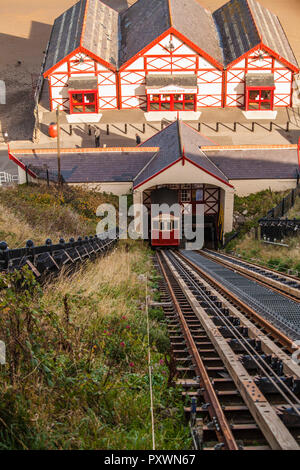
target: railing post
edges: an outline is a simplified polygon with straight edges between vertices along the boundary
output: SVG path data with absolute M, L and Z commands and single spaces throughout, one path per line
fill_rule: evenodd
M 237 122 L 234 122 L 233 131 L 236 132 L 237 128 Z
M 198 122 L 198 132 L 202 131 L 201 130 L 201 122 Z
M 216 132 L 219 132 L 219 122 L 216 122 Z
M 124 130 L 126 135 L 128 132 L 128 126 L 126 122 L 125 125 L 124 127 L 126 128 Z
M 110 133 L 109 124 L 107 124 L 106 127 L 106 134 L 109 135 Z
M 272 132 L 273 127 L 273 123 L 272 120 L 270 123 L 270 127 L 269 131 Z
M 289 130 L 290 126 L 290 122 L 288 121 L 287 120 L 286 127 L 286 132 L 289 132 L 290 128 Z
M 143 132 L 142 130 L 143 134 L 145 134 L 146 130 L 146 125 L 147 124 L 143 123 Z
M 255 122 L 252 122 L 252 124 L 251 131 L 254 132 L 255 128 Z

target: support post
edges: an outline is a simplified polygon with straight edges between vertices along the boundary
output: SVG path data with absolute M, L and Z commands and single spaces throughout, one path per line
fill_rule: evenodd
M 202 131 L 201 130 L 201 122 L 198 122 L 198 132 Z
M 255 122 L 252 122 L 252 124 L 251 131 L 254 132 L 255 128 Z
M 146 125 L 147 124 L 143 123 L 143 132 L 142 130 L 143 134 L 145 134 L 146 130 Z
M 71 124 L 69 127 L 69 135 L 72 136 L 73 134 L 73 127 Z
M 234 122 L 233 131 L 236 132 L 237 128 L 237 122 Z
M 125 134 L 129 133 L 128 132 L 128 127 L 127 123 L 125 123 L 124 130 Z
M 110 133 L 109 124 L 107 124 L 106 127 L 106 134 L 109 135 Z
M 290 128 L 290 123 L 291 122 L 287 121 L 286 126 L 286 132 L 289 132 Z
M 56 111 L 57 121 L 57 155 L 58 173 L 58 185 L 60 186 L 62 181 L 61 180 L 61 157 L 60 138 L 60 108 L 59 104 Z

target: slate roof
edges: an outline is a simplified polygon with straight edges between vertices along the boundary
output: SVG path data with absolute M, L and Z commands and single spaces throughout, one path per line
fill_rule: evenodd
M 141 147 L 148 146 L 152 146 L 159 147 L 159 152 L 137 176 L 134 180 L 134 186 L 138 185 L 167 167 L 175 161 L 181 158 L 181 150 L 177 122 L 174 122 L 163 130 L 159 132 L 142 144 Z
M 118 13 L 114 10 L 99 0 L 81 0 L 55 20 L 52 30 L 44 70 L 47 71 L 75 50 L 81 45 L 93 54 L 116 67 L 118 63 Z
M 185 36 L 197 46 L 216 60 L 221 64 L 223 63 L 223 58 L 219 35 L 211 12 L 203 7 L 198 0 L 170 0 L 173 27 Z
M 214 176 L 221 179 L 226 182 L 228 181 L 224 173 L 217 168 L 207 157 L 201 150 L 201 146 L 214 145 L 212 141 L 199 133 L 181 121 L 176 121 L 158 133 L 141 145 L 141 147 L 146 146 L 159 147 L 159 151 L 149 163 L 137 176 L 134 180 L 134 187 L 136 187 L 177 161 L 182 158 L 183 153 L 190 160 Z
M 273 13 L 255 0 L 248 0 L 253 16 L 255 22 L 262 39 L 262 42 L 268 47 L 277 53 L 282 57 L 298 68 L 298 64 L 294 54 L 278 17 Z
M 298 166 L 297 148 L 275 149 L 269 149 L 260 149 L 234 150 L 230 149 L 226 150 L 203 150 L 207 156 L 218 168 L 226 174 L 229 180 L 242 179 L 296 179 Z
M 84 14 L 87 0 L 81 0 L 66 11 L 55 20 L 52 30 L 50 38 L 48 51 L 44 68 L 44 71 L 46 71 L 63 59 L 77 48 L 80 46 L 80 40 L 82 32 Z
M 224 65 L 226 66 L 237 59 L 262 42 L 268 47 L 295 66 L 299 67 L 288 40 L 277 16 L 261 5 L 255 0 L 231 0 L 215 11 L 213 15 L 220 37 L 223 54 Z
M 135 176 L 156 153 L 153 151 L 132 151 L 128 151 L 110 152 L 93 152 L 79 153 L 73 152 L 61 154 L 61 172 L 64 179 L 67 183 L 110 182 L 131 182 Z M 33 170 L 37 167 L 43 168 L 46 163 L 49 170 L 57 173 L 57 155 L 53 152 L 47 154 L 38 152 L 38 150 L 31 154 L 24 154 L 17 152 L 14 155 L 23 163 L 27 165 L 31 165 Z
M 129 60 L 145 47 L 171 27 L 168 0 L 140 0 L 120 14 L 120 35 L 121 39 L 120 43 L 119 60 L 120 66 Z
M 213 13 L 202 7 L 197 0 L 139 0 L 120 14 L 99 0 L 81 0 L 55 20 L 50 39 L 44 70 L 47 71 L 80 46 L 118 69 L 143 49 L 172 27 L 220 64 L 226 66 L 262 42 L 297 68 L 298 65 L 290 45 L 278 18 L 255 0 L 231 0 Z
M 183 155 L 199 167 L 199 171 L 203 170 L 218 179 L 226 183 L 233 180 L 284 179 L 296 179 L 298 171 L 298 164 L 297 147 L 271 148 L 254 148 L 250 146 L 239 146 L 227 148 L 221 147 L 202 135 L 186 124 L 180 121 L 175 121 L 139 146 L 134 148 L 102 149 L 82 149 L 62 150 L 61 159 L 62 175 L 67 183 L 110 182 L 133 182 L 134 187 L 138 186 L 176 162 L 181 160 Z M 44 169 L 45 163 L 52 174 L 57 172 L 57 157 L 55 149 L 47 150 L 12 150 L 12 155 L 33 170 L 37 168 Z
M 127 10 L 120 14 L 121 37 L 120 62 L 120 66 L 130 59 L 171 27 L 173 27 L 180 33 L 220 63 L 222 63 L 222 53 L 218 35 L 211 12 L 201 6 L 197 0 L 150 0 L 139 0 Z

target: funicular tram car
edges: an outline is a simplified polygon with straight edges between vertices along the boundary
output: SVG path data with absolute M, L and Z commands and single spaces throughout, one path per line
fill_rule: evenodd
M 180 244 L 180 217 L 171 212 L 163 211 L 158 214 L 154 211 L 152 205 L 151 210 L 151 245 L 156 247 L 160 246 L 164 247 L 169 246 L 178 247 Z M 165 204 L 170 207 L 174 204 L 178 202 L 178 195 L 176 191 L 164 188 L 160 188 L 153 191 L 151 195 L 151 204 L 158 204 L 160 205 Z
M 172 214 L 163 214 L 163 213 L 151 218 L 151 242 L 152 246 L 179 246 L 180 242 L 180 218 L 175 216 Z

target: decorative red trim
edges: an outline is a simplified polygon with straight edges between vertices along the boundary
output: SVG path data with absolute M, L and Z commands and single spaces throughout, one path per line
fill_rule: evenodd
M 219 62 L 197 46 L 185 36 L 172 27 L 171 32 L 180 39 L 186 44 L 190 47 L 197 52 L 209 62 L 214 65 L 214 66 L 220 70 L 223 70 L 223 65 L 219 63 Z
M 145 184 L 152 179 L 168 169 L 174 165 L 182 160 L 182 157 L 180 157 L 180 158 L 173 162 L 156 173 L 142 182 L 138 184 L 139 185 L 133 187 L 134 190 Z
M 9 154 L 9 159 L 13 161 L 23 170 L 26 171 L 26 166 L 16 157 L 9 151 L 8 156 Z M 29 169 L 27 169 L 27 172 L 31 177 L 36 178 L 37 178 L 37 175 Z
M 228 70 L 231 69 L 234 65 L 242 60 L 247 58 L 251 53 L 259 49 L 260 49 L 261 43 L 259 43 L 251 49 L 236 59 L 230 63 L 225 67 L 227 71 Z
M 46 78 L 54 71 L 60 66 L 62 65 L 70 59 L 71 57 L 79 52 L 80 52 L 80 46 L 73 51 L 58 62 L 49 69 L 43 73 L 45 79 Z
M 232 188 L 234 188 L 234 186 L 233 186 L 229 183 L 217 176 L 205 169 L 191 160 L 187 157 L 185 157 L 185 159 L 195 166 L 211 176 L 223 183 Z
M 80 46 L 77 48 L 57 63 L 51 67 L 51 68 L 44 72 L 44 78 L 48 77 L 51 73 L 55 71 L 58 67 L 62 65 L 70 59 L 75 55 L 80 52 L 85 54 L 98 62 L 103 65 L 110 70 L 114 72 L 117 70 L 116 67 L 112 66 L 112 65 L 82 46 Z
M 287 60 L 282 57 L 277 53 L 267 46 L 265 44 L 261 43 L 261 49 L 264 50 L 274 57 L 280 62 L 281 62 L 294 72 L 297 73 L 299 73 L 300 69 L 294 65 L 292 64 Z
M 82 113 L 78 112 L 74 112 L 74 105 L 72 97 L 73 94 L 79 94 L 83 95 L 88 94 L 93 94 L 94 96 L 94 101 L 90 103 L 85 103 L 83 99 L 82 103 L 78 103 L 79 107 L 81 104 L 85 111 L 85 106 L 95 106 L 95 113 L 89 113 L 92 114 L 98 113 L 99 103 L 98 90 L 92 89 L 94 90 L 69 90 L 68 92 L 69 96 L 70 110 L 70 114 L 84 114 L 85 112 Z
M 153 175 L 137 185 L 132 188 L 135 190 L 149 181 L 165 171 L 176 164 L 177 163 L 183 160 L 183 156 L 181 156 L 181 157 Z M 234 188 L 234 186 L 217 176 L 202 167 L 189 159 L 188 157 L 184 156 L 184 160 L 185 160 L 197 167 L 199 169 L 203 171 L 229 187 Z
M 171 27 L 167 30 L 134 56 L 126 62 L 120 67 L 119 72 L 123 71 L 125 69 L 136 60 L 140 57 L 144 55 L 149 50 L 156 45 L 163 39 L 170 34 L 174 34 L 175 36 L 202 56 L 218 69 L 221 70 L 223 69 L 223 65 L 222 65 L 212 57 L 205 52 L 197 46 L 191 41 L 183 35 L 177 31 L 174 27 Z
M 159 36 L 147 46 L 126 62 L 119 68 L 119 73 L 125 69 L 139 58 L 145 55 L 145 53 L 157 44 L 163 39 L 168 36 L 171 32 L 171 28 L 169 28 L 169 29 Z

